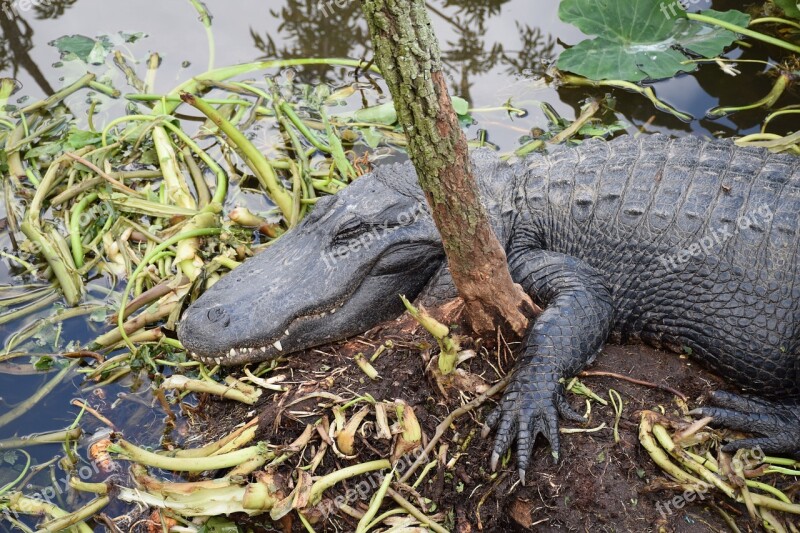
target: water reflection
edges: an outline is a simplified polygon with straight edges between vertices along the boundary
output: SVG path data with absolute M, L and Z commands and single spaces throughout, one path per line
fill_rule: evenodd
M 502 65 L 510 76 L 521 73 L 542 74 L 547 60 L 553 56 L 556 40 L 539 28 L 517 22 L 516 27 L 520 44 L 518 49 L 510 50 L 508 43 L 513 36 L 490 30 L 490 22 L 500 16 L 504 7 L 510 0 L 446 0 L 441 3 L 427 3 L 428 8 L 435 25 L 440 42 L 444 67 L 454 93 L 471 101 L 471 90 L 477 78 Z M 340 57 L 370 58 L 369 33 L 358 2 L 310 1 L 287 0 L 281 9 L 270 11 L 271 15 L 281 21 L 278 27 L 279 44 L 269 32 L 250 31 L 254 44 L 265 58 Z M 315 79 L 331 82 L 331 70 L 324 67 L 310 67 Z
M 43 92 L 48 95 L 53 94 L 54 90 L 41 70 L 30 54 L 35 45 L 33 37 L 34 33 L 33 26 L 25 19 L 32 13 L 36 19 L 56 19 L 63 15 L 68 8 L 76 4 L 78 0 L 48 0 L 44 2 L 27 2 L 28 10 L 22 10 L 22 5 L 17 2 L 4 1 L 0 6 L 0 71 L 11 71 L 14 78 L 18 77 L 19 68 L 25 69 Z

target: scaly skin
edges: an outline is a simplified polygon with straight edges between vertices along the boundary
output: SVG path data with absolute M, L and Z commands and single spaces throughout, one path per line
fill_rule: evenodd
M 800 227 L 800 158 L 739 147 L 728 141 L 705 141 L 691 137 L 675 140 L 658 135 L 587 142 L 577 148 L 562 147 L 509 166 L 485 151 L 473 156 L 482 198 L 497 235 L 506 246 L 511 274 L 545 310 L 529 330 L 511 384 L 486 424 L 496 429 L 492 464 L 515 442 L 522 481 L 537 435 L 544 435 L 558 456 L 558 415 L 574 420 L 581 418 L 568 407 L 559 380 L 573 376 L 593 360 L 609 337 L 623 342 L 638 341 L 689 354 L 746 391 L 768 400 L 718 394 L 714 399 L 722 407 L 702 407 L 696 414 L 713 416 L 718 423 L 759 433 L 759 437 L 727 444 L 728 450 L 760 444 L 765 452 L 800 455 Z M 339 194 L 341 202 L 317 207 L 306 223 L 265 252 L 250 260 L 200 298 L 188 311 L 179 331 L 182 342 L 200 357 L 218 359 L 224 364 L 263 360 L 277 351 L 255 348 L 278 339 L 293 352 L 363 330 L 399 310 L 391 303 L 400 290 L 429 302 L 454 294 L 437 238 L 410 165 L 383 167 Z M 398 231 L 385 233 L 366 249 L 343 255 L 334 267 L 313 258 L 319 248 L 324 255 L 357 238 L 359 224 L 342 202 L 365 212 L 366 227 L 416 205 L 422 215 Z M 242 328 L 252 316 L 265 316 L 266 322 Z M 302 295 L 293 296 L 298 284 L 296 269 L 302 270 Z M 266 297 L 252 288 L 269 282 Z M 290 264 L 305 250 L 308 258 L 296 266 Z M 330 324 L 332 308 L 339 323 Z M 347 330 L 336 337 L 335 326 Z

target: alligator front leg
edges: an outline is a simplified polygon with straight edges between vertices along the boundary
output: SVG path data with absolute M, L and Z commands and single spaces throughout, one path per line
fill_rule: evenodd
M 758 448 L 765 454 L 789 455 L 800 458 L 800 406 L 796 402 L 790 403 L 769 402 L 765 400 L 742 396 L 722 391 L 715 391 L 710 397 L 715 406 L 706 406 L 692 410 L 690 414 L 698 416 L 712 416 L 714 425 L 761 435 L 757 437 L 731 441 L 724 445 L 722 450 L 731 453 L 743 448 Z
M 524 343 L 524 352 L 517 362 L 512 379 L 498 407 L 486 421 L 488 427 L 497 430 L 491 461 L 492 470 L 496 468 L 498 460 L 509 448 L 515 439 L 519 475 L 523 484 L 536 438 L 540 433 L 549 441 L 555 460 L 559 452 L 558 415 L 571 420 L 585 422 L 584 418 L 572 410 L 566 401 L 563 384 L 559 380 L 572 377 L 593 360 L 602 348 L 610 332 L 612 321 L 613 308 L 611 294 L 597 271 L 579 259 L 559 253 L 541 250 L 527 250 L 519 254 L 509 253 L 509 265 L 512 276 L 544 310 L 527 334 Z

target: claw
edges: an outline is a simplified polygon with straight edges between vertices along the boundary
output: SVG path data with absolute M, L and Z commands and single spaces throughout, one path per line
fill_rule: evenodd
M 721 448 L 726 452 L 734 452 L 740 449 L 757 447 L 765 453 L 800 455 L 800 411 L 797 406 L 770 402 L 723 392 L 716 392 L 711 395 L 714 403 L 721 404 L 726 407 L 705 406 L 689 412 L 696 416 L 711 416 L 713 425 L 762 435 L 758 437 L 729 442 Z
M 482 433 L 486 435 L 490 429 L 497 429 L 490 462 L 492 470 L 496 470 L 501 457 L 508 451 L 512 444 L 516 440 L 515 452 L 520 479 L 523 484 L 537 438 L 540 434 L 549 442 L 554 460 L 557 464 L 560 453 L 558 426 L 558 416 L 577 422 L 585 422 L 585 418 L 573 410 L 565 399 L 563 387 L 559 386 L 556 374 L 537 372 L 535 368 L 531 368 L 528 375 L 518 374 L 516 379 L 508 388 L 499 406 L 488 416 Z
M 515 436 L 517 422 L 512 413 L 505 411 L 499 423 L 496 436 L 490 465 L 493 471 L 496 469 L 499 459 L 504 455 L 509 448 Z
M 486 418 L 482 432 L 482 438 L 486 438 L 491 430 L 495 429 L 500 418 L 502 414 L 502 410 L 500 407 L 496 407 Z

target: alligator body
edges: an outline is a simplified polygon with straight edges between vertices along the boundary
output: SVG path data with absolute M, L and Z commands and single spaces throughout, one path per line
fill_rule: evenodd
M 727 443 L 727 451 L 758 444 L 766 453 L 800 453 L 800 158 L 691 137 L 674 139 L 658 135 L 586 142 L 578 148 L 562 148 L 509 165 L 484 150 L 472 155 L 483 202 L 499 239 L 505 245 L 510 273 L 544 310 L 527 333 L 510 385 L 486 424 L 496 429 L 493 463 L 516 441 L 517 463 L 523 480 L 537 434 L 543 435 L 558 454 L 558 416 L 582 421 L 568 406 L 559 380 L 576 374 L 596 357 L 609 337 L 623 342 L 638 341 L 691 355 L 757 399 L 718 392 L 714 397 L 717 407 L 704 407 L 696 413 L 714 416 L 716 423 L 757 433 L 758 437 Z M 197 358 L 238 365 L 300 350 L 360 333 L 403 311 L 397 294 L 429 299 L 454 295 L 441 244 L 411 164 L 382 166 L 334 196 L 323 198 L 299 226 L 217 283 L 189 308 L 178 327 L 181 341 Z

